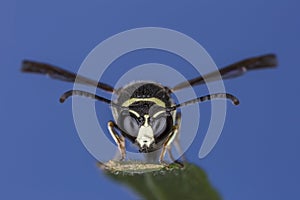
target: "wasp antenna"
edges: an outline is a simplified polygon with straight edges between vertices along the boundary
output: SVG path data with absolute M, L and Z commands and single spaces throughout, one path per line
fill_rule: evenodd
M 78 90 L 70 90 L 66 92 L 60 97 L 59 101 L 62 103 L 64 103 L 65 100 L 71 96 L 76 95 L 80 96 L 84 96 L 90 98 L 103 102 L 109 104 L 111 103 L 111 100 L 109 100 L 100 96 L 96 95 L 95 94 L 84 91 Z
M 214 93 L 216 94 L 212 94 L 196 98 L 176 105 L 166 109 L 169 111 L 172 111 L 177 109 L 177 108 L 193 104 L 208 101 L 214 99 L 227 99 L 231 100 L 234 105 L 238 105 L 239 103 L 239 102 L 238 98 L 231 94 L 225 93 Z

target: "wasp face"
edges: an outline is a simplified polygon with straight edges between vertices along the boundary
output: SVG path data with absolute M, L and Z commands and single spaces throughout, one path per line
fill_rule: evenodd
M 149 115 L 145 114 L 142 118 L 141 116 L 140 118 L 142 122 L 141 126 L 139 128 L 138 134 L 135 142 L 138 144 L 140 153 L 141 152 L 143 152 L 145 153 L 149 151 L 153 145 L 154 141 L 155 142 L 153 129 L 151 125 L 150 124 L 150 119 Z
M 138 105 L 129 107 L 128 111 L 123 112 L 121 119 L 119 122 L 119 124 L 127 138 L 132 137 L 132 142 L 136 144 L 139 148 L 139 152 L 146 153 L 154 151 L 159 148 L 162 140 L 164 140 L 170 131 L 170 128 L 173 124 L 172 116 L 167 113 L 165 109 L 157 105 L 152 102 L 139 102 Z

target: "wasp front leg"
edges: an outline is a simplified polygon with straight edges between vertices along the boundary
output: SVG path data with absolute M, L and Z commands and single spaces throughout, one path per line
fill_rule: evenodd
M 126 156 L 125 143 L 125 138 L 121 135 L 118 134 L 116 130 L 117 129 L 119 129 L 117 125 L 112 121 L 109 121 L 107 125 L 108 127 L 108 129 L 112 137 L 118 146 L 119 151 L 121 155 L 121 159 L 119 160 L 124 160 Z
M 160 156 L 159 161 L 161 164 L 165 164 L 167 165 L 165 161 L 164 160 L 164 159 L 166 152 L 170 147 L 170 146 L 176 137 L 178 132 L 179 128 L 176 124 L 174 127 L 173 125 L 173 128 L 171 132 L 164 143 L 163 146 Z
M 181 112 L 178 111 L 176 114 L 175 120 L 175 124 L 178 128 L 178 132 L 175 137 L 173 143 L 175 148 L 179 154 L 180 156 L 181 154 L 181 159 L 184 161 L 186 161 L 186 159 L 183 153 L 183 151 L 180 144 L 179 139 L 180 135 L 181 119 Z M 168 153 L 170 157 L 173 162 L 178 163 L 178 164 L 183 166 L 183 164 L 179 161 L 175 159 L 173 155 L 171 150 L 171 146 L 169 146 L 168 151 Z

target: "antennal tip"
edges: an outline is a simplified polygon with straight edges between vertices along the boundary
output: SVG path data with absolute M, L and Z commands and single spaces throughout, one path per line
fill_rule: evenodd
M 65 102 L 65 98 L 61 97 L 60 97 L 59 101 L 60 103 L 64 103 Z
M 69 93 L 65 93 L 62 95 L 61 96 L 59 99 L 59 102 L 62 103 L 66 102 L 64 101 L 70 96 L 66 95 Z
M 66 99 L 73 95 L 73 90 L 69 90 L 71 91 L 68 91 L 61 95 L 60 100 L 59 98 L 60 103 L 64 103 Z
M 225 96 L 226 94 L 226 98 L 230 99 L 232 101 L 233 105 L 239 105 L 240 103 L 238 99 L 238 98 L 231 94 L 226 93 Z
M 233 100 L 233 104 L 235 105 L 239 105 L 240 103 L 240 101 L 236 98 L 234 99 Z

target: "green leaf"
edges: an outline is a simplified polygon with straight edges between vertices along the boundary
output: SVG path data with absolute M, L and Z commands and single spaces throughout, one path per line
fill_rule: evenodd
M 130 161 L 124 162 L 115 162 L 111 161 L 105 164 L 99 164 L 109 178 L 127 186 L 133 190 L 143 198 L 151 200 L 155 199 L 164 200 L 174 199 L 203 200 L 219 200 L 220 196 L 214 188 L 210 184 L 206 174 L 203 170 L 194 164 L 185 163 L 183 169 L 174 163 L 167 167 L 163 166 L 165 165 L 140 163 Z

